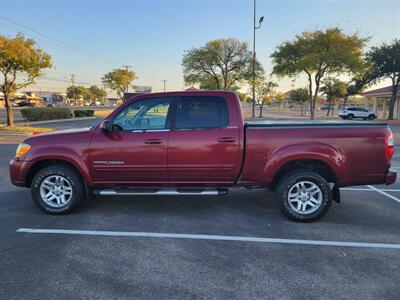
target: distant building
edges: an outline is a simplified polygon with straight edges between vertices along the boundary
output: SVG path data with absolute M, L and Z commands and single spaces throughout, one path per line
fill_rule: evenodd
M 200 91 L 200 90 L 192 86 L 186 89 L 184 90 L 187 91 Z
M 61 104 L 65 102 L 67 98 L 65 93 L 54 91 L 44 91 L 38 90 L 40 91 L 27 91 L 23 93 L 30 94 L 34 94 L 37 96 L 42 98 L 44 102 L 57 104 Z
M 366 108 L 371 109 L 378 114 L 378 118 L 388 118 L 390 99 L 392 95 L 392 86 L 388 86 L 376 89 L 365 92 L 360 94 L 366 98 L 365 105 Z M 400 118 L 400 112 L 399 101 L 396 101 L 394 108 L 394 118 Z M 400 88 L 397 93 L 397 97 L 400 98 Z
M 152 87 L 150 86 L 134 86 L 134 89 L 136 93 L 151 93 L 152 91 Z
M 123 100 L 123 102 L 125 102 L 132 98 L 132 97 L 140 95 L 147 94 L 143 92 L 135 92 L 133 93 L 124 93 Z
M 15 93 L 10 99 L 11 102 L 18 103 L 24 101 L 30 102 L 36 106 L 43 106 L 44 104 L 44 102 L 42 98 L 37 96 L 35 93 L 27 92 L 23 93 Z M 0 93 L 0 108 L 6 107 L 5 106 L 5 101 L 3 93 Z
M 299 103 L 296 103 L 296 101 L 292 100 L 291 95 L 293 91 L 294 90 L 290 90 L 284 93 L 285 97 L 284 107 L 290 108 L 295 106 Z

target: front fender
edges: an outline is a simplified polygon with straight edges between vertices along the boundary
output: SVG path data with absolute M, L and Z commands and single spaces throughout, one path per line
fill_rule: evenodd
M 323 143 L 307 143 L 305 144 L 298 144 L 286 146 L 275 150 L 266 158 L 266 164 L 264 170 L 265 181 L 270 184 L 274 177 L 280 169 L 282 167 L 289 162 L 300 160 L 315 160 L 323 162 L 330 166 L 335 173 L 338 179 L 343 179 L 346 173 L 345 166 L 345 157 L 342 150 Z
M 70 149 L 57 146 L 58 147 L 48 147 L 44 148 L 40 147 L 33 147 L 33 148 L 24 159 L 24 162 L 28 162 L 32 166 L 42 161 L 51 160 L 57 160 L 64 161 L 73 165 L 82 176 L 86 183 L 90 185 L 92 181 L 91 175 L 86 163 L 87 159 L 86 153 L 79 154 L 76 152 Z

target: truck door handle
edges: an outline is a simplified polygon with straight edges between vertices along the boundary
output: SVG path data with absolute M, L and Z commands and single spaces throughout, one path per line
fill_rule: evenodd
M 149 140 L 145 140 L 144 143 L 147 144 L 161 144 L 163 141 L 160 139 L 147 139 Z
M 236 140 L 234 138 L 230 137 L 221 137 L 223 138 L 218 138 L 217 142 L 218 141 L 220 143 L 234 143 Z

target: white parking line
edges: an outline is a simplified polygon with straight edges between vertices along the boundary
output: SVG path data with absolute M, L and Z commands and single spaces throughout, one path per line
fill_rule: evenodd
M 361 191 L 372 192 L 376 192 L 376 191 L 370 188 L 340 188 L 341 192 L 342 190 L 347 191 Z M 387 192 L 400 192 L 400 189 L 379 189 L 380 191 Z
M 16 232 L 25 233 L 58 234 L 71 235 L 107 236 L 118 237 L 161 238 L 179 239 L 200 240 L 228 241 L 251 242 L 263 243 L 284 244 L 329 246 L 345 247 L 368 248 L 400 249 L 400 244 L 394 243 L 373 243 L 353 242 L 335 241 L 313 240 L 290 239 L 272 238 L 249 237 L 237 236 L 212 235 L 198 234 L 182 234 L 168 233 L 146 232 L 107 231 L 79 230 L 53 229 L 44 229 L 20 228 Z
M 400 199 L 392 195 L 387 193 L 388 192 L 400 192 L 400 189 L 379 189 L 375 187 L 370 185 L 366 185 L 367 188 L 340 188 L 341 191 L 360 191 L 373 192 L 377 192 L 391 199 L 396 201 L 396 202 L 400 203 Z
M 382 190 L 376 188 L 376 187 L 369 185 L 367 185 L 367 187 L 383 195 L 389 197 L 387 198 L 391 198 L 391 199 L 396 201 L 396 202 L 400 203 L 400 199 L 390 194 L 389 194 Z

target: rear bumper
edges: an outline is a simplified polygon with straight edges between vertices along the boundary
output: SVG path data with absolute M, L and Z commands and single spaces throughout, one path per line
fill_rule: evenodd
M 13 184 L 17 186 L 26 187 L 27 186 L 26 177 L 28 171 L 31 164 L 32 163 L 28 162 L 12 159 L 9 164 L 9 169 L 10 179 L 12 183 Z
M 390 170 L 386 173 L 384 183 L 387 185 L 393 184 L 396 181 L 397 177 L 397 172 L 392 170 Z

